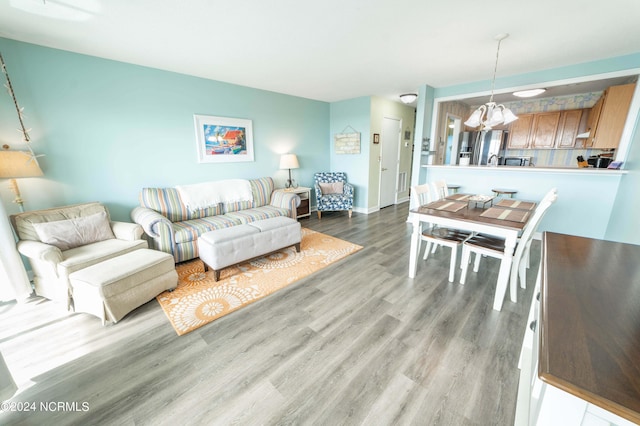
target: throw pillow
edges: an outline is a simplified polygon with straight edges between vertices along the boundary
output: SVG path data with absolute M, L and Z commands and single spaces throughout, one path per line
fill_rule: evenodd
M 61 250 L 66 250 L 96 242 L 115 238 L 105 211 L 91 215 L 58 221 L 39 223 L 32 223 L 38 236 L 42 242 L 56 246 Z
M 341 182 L 325 183 L 319 183 L 320 189 L 321 187 L 322 194 L 342 194 L 344 191 L 344 183 L 340 181 Z

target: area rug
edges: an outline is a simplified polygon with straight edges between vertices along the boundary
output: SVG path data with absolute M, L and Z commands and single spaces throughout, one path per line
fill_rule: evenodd
M 273 254 L 221 270 L 219 281 L 214 282 L 212 270 L 205 272 L 203 263 L 199 258 L 176 266 L 179 277 L 178 287 L 172 292 L 164 292 L 156 297 L 178 335 L 183 335 L 254 302 L 307 276 L 361 249 L 361 246 L 302 227 L 301 251 L 297 253 L 294 247 L 287 248 Z

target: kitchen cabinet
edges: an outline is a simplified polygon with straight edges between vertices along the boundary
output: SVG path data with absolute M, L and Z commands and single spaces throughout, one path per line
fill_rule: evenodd
M 562 112 L 556 135 L 555 144 L 555 148 L 573 148 L 576 142 L 576 136 L 580 131 L 581 125 L 587 116 L 581 108 L 576 110 L 567 110 Z
M 574 147 L 577 135 L 586 125 L 586 115 L 583 109 L 577 109 L 575 110 L 570 110 L 525 114 L 519 115 L 519 119 L 512 123 L 508 140 L 507 149 L 539 149 L 570 148 Z
M 555 144 L 555 140 L 556 134 L 560 120 L 561 112 L 556 110 L 555 112 L 548 112 L 535 114 L 534 117 L 530 139 L 529 147 L 533 149 L 544 148 L 553 148 Z
M 587 123 L 589 134 L 584 143 L 584 147 L 595 148 L 617 148 L 619 144 L 635 89 L 635 83 L 613 86 L 606 89 L 601 97 L 591 110 Z
M 534 114 L 520 114 L 517 120 L 511 124 L 507 147 L 509 149 L 525 149 L 529 147 L 529 137 L 533 123 Z

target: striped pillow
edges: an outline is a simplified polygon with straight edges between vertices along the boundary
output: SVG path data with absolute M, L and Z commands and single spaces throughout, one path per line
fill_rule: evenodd
M 263 177 L 265 178 L 252 179 L 250 182 L 253 195 L 253 207 L 261 207 L 270 204 L 271 199 L 271 195 L 274 190 L 275 185 L 273 179 L 270 177 Z

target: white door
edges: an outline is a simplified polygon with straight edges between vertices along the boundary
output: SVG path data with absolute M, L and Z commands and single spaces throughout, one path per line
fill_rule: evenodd
M 396 203 L 396 195 L 399 160 L 399 149 L 401 134 L 401 121 L 398 119 L 384 117 L 381 138 L 381 162 L 380 183 L 379 187 L 380 209 Z

